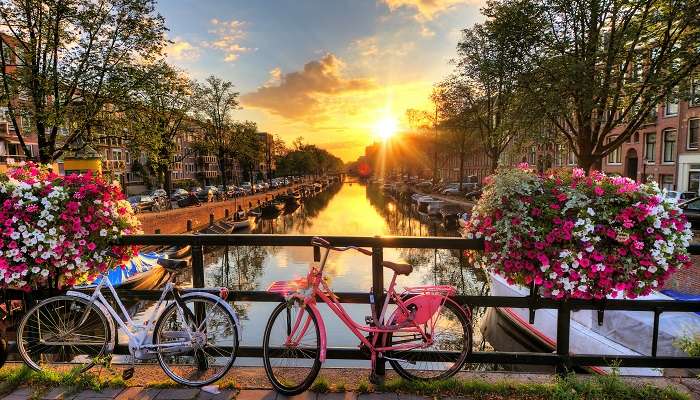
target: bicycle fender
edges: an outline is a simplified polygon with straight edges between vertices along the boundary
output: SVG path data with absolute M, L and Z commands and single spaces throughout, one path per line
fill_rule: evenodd
M 320 333 L 320 362 L 324 362 L 326 359 L 327 348 L 326 331 L 324 321 L 321 316 L 319 311 L 315 304 L 311 303 L 307 303 L 306 306 L 310 308 L 311 312 L 313 313 L 316 318 L 318 325 Z
M 109 325 L 111 335 L 110 342 L 108 345 L 108 352 L 112 352 L 115 346 L 117 335 L 117 331 L 112 316 L 106 308 L 102 303 L 97 301 L 93 301 L 91 296 L 81 292 L 75 291 L 67 291 L 66 294 L 68 296 L 78 297 L 90 302 L 99 308 L 101 312 L 103 312 Z
M 227 301 L 222 300 L 219 296 L 206 292 L 190 292 L 181 296 L 181 298 L 184 300 L 195 295 L 208 298 L 215 301 L 220 304 L 226 309 L 230 312 L 233 317 L 237 329 L 238 343 L 240 344 L 242 337 L 242 330 L 237 313 L 235 311 Z

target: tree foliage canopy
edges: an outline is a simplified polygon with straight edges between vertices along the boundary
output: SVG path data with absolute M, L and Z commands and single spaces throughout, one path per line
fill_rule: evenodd
M 37 135 L 39 147 L 39 160 L 45 164 L 56 160 L 80 137 L 90 136 L 108 104 L 119 104 L 129 86 L 136 83 L 129 75 L 133 65 L 150 63 L 158 58 L 166 41 L 164 20 L 155 10 L 155 0 L 111 0 L 91 1 L 65 0 L 3 0 L 0 4 L 0 23 L 7 28 L 0 51 L 0 65 L 2 69 L 2 102 L 7 106 L 18 139 L 27 156 L 32 156 L 26 140 L 31 131 Z

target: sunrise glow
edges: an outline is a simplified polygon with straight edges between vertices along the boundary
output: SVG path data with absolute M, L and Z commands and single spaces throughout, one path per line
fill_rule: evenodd
M 397 120 L 393 117 L 387 116 L 376 122 L 374 126 L 374 133 L 380 138 L 385 141 L 389 139 L 396 134 L 398 128 L 398 124 Z

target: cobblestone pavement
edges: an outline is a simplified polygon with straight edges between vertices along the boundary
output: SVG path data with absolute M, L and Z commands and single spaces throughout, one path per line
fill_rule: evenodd
M 160 389 L 140 387 L 132 387 L 121 389 L 106 389 L 100 392 L 86 391 L 71 394 L 64 388 L 58 387 L 40 396 L 33 393 L 30 388 L 20 388 L 1 399 L 4 400 L 23 400 L 32 398 L 43 400 L 171 400 L 227 400 L 231 399 L 246 400 L 283 400 L 288 398 L 271 390 L 222 390 L 216 394 L 197 389 L 174 388 Z M 393 393 L 380 393 L 358 394 L 353 392 L 335 393 L 322 393 L 307 392 L 291 398 L 297 400 L 427 400 L 427 397 L 412 395 L 405 395 Z

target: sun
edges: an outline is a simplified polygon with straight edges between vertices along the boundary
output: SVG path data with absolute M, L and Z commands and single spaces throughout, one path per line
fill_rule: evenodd
M 374 130 L 375 134 L 385 141 L 389 139 L 396 134 L 398 128 L 398 124 L 396 119 L 390 116 L 387 116 L 377 121 L 374 126 Z

